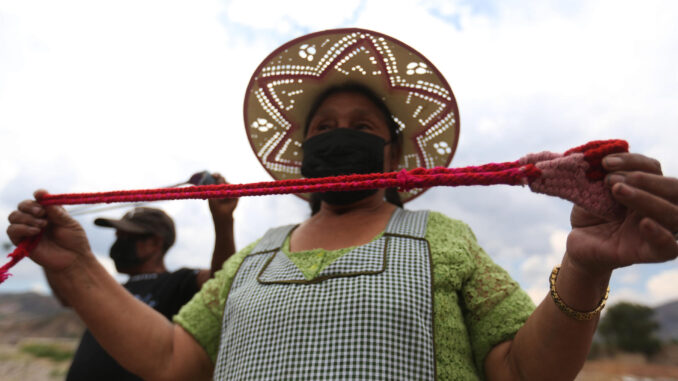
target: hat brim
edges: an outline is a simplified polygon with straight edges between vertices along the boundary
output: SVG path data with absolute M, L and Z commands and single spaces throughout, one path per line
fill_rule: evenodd
M 95 225 L 103 227 L 109 227 L 114 228 L 121 231 L 134 234 L 147 234 L 152 233 L 149 229 L 141 225 L 125 220 L 120 220 L 101 218 L 97 218 L 94 222 Z
M 363 29 L 352 28 L 323 31 L 302 36 L 283 45 L 270 54 L 259 66 L 252 76 L 245 95 L 244 110 L 245 125 L 250 144 L 259 161 L 275 180 L 302 178 L 300 171 L 304 125 L 314 99 L 329 87 L 355 82 L 365 85 L 383 99 L 399 126 L 404 139 L 399 169 L 430 168 L 449 165 L 456 149 L 460 130 L 457 104 L 449 84 L 431 62 L 411 47 L 387 35 Z M 399 193 L 405 203 L 421 194 L 426 189 L 414 189 Z

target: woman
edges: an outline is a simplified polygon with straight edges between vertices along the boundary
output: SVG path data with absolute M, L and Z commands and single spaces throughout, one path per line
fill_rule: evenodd
M 147 379 L 222 379 L 295 378 L 462 379 L 572 379 L 578 373 L 588 351 L 612 269 L 636 263 L 666 261 L 678 256 L 678 246 L 672 233 L 676 231 L 678 180 L 662 176 L 657 161 L 635 154 L 617 154 L 606 157 L 603 164 L 610 173 L 606 180 L 614 198 L 629 208 L 623 221 L 607 222 L 577 207 L 572 209 L 572 227 L 561 266 L 552 283 L 558 294 L 548 295 L 535 311 L 522 290 L 480 250 L 467 226 L 436 213 L 408 212 L 385 200 L 385 190 L 344 195 L 322 194 L 318 212 L 300 225 L 276 228 L 232 257 L 224 267 L 178 315 L 174 326 L 124 292 L 95 260 L 82 230 L 60 207 L 41 207 L 34 201 L 24 201 L 10 217 L 9 235 L 15 243 L 47 227 L 47 233 L 30 257 L 45 268 L 103 346 L 123 365 Z M 398 132 L 409 133 L 385 111 L 376 84 L 363 79 L 367 91 L 340 87 L 321 96 L 322 90 L 308 91 L 318 107 L 303 102 L 309 121 L 303 147 L 302 172 L 308 177 L 341 170 L 342 158 L 354 156 L 346 148 L 367 142 L 358 152 L 369 152 L 350 166 L 370 171 L 377 157 L 381 170 L 399 169 L 417 147 L 396 145 Z M 291 177 L 295 143 L 280 141 L 274 125 L 262 117 L 247 120 L 253 147 L 257 148 L 256 135 L 270 133 L 261 147 L 254 150 L 269 171 Z M 329 40 L 338 42 L 328 44 L 354 50 L 343 56 L 328 49 L 332 64 L 338 73 L 349 72 L 343 64 L 365 52 L 365 45 L 352 45 L 349 37 L 377 44 L 388 36 L 360 30 L 322 32 L 294 42 L 308 54 Z M 287 103 L 262 80 L 267 66 L 263 64 L 252 77 L 259 106 L 246 105 L 246 114 L 261 107 L 272 120 L 283 115 Z M 437 126 L 431 136 L 458 129 L 456 107 L 439 106 L 438 119 L 422 117 L 423 125 Z M 443 102 L 447 88 L 430 86 L 441 98 L 429 97 L 431 103 Z M 398 58 L 397 46 L 382 45 L 378 52 Z M 286 114 L 276 123 L 280 128 L 296 126 Z M 268 58 L 280 65 L 286 57 L 278 50 Z M 319 74 L 325 89 L 333 87 L 333 77 Z M 431 162 L 429 153 L 422 153 L 418 164 Z M 292 72 L 305 73 L 304 69 L 290 64 Z M 437 73 L 425 59 L 418 57 L 431 72 Z M 454 119 L 453 128 L 437 122 Z M 355 73 L 369 72 L 364 62 Z M 387 71 L 393 80 L 394 70 L 382 67 L 382 74 Z M 401 114 L 391 106 L 396 118 L 402 122 Z M 403 194 L 405 201 L 417 194 Z M 454 148 L 455 135 L 447 146 Z M 321 155 L 336 148 L 335 154 Z

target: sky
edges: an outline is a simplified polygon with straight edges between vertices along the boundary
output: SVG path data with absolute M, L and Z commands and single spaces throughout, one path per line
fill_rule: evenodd
M 0 0 L 0 249 L 9 254 L 6 217 L 20 203 L 40 187 L 54 193 L 153 188 L 177 183 L 202 170 L 222 173 L 231 184 L 270 180 L 250 149 L 243 126 L 242 105 L 246 86 L 254 69 L 275 47 L 308 32 L 343 27 L 360 27 L 392 35 L 427 56 L 451 84 L 460 109 L 461 133 L 452 167 L 516 160 L 527 153 L 546 150 L 560 152 L 596 139 L 626 139 L 632 150 L 661 160 L 665 175 L 678 176 L 678 27 L 678 1 L 526 1 L 348 0 L 329 2 L 294 0 L 119 1 L 115 2 Z M 550 271 L 562 258 L 569 229 L 570 202 L 534 193 L 523 187 L 435 187 L 406 206 L 411 209 L 432 209 L 469 224 L 483 248 L 518 281 L 537 303 L 546 295 Z M 166 257 L 168 268 L 209 266 L 214 235 L 206 200 L 156 202 L 152 205 L 166 210 L 177 223 L 177 241 Z M 675 262 L 634 266 L 614 271 L 609 304 L 623 300 L 655 306 L 678 298 L 678 266 Z M 241 248 L 261 236 L 270 227 L 303 221 L 309 214 L 308 206 L 295 195 L 242 198 L 235 213 L 236 247 Z M 96 216 L 119 218 L 127 209 L 121 208 L 76 217 L 87 231 L 94 252 L 111 274 L 115 272 L 108 254 L 115 232 L 92 225 Z M 39 266 L 26 259 L 13 269 L 14 276 L 0 286 L 0 292 L 49 291 Z

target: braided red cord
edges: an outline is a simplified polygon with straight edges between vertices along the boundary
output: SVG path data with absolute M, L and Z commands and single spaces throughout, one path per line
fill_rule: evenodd
M 296 179 L 244 184 L 227 184 L 205 185 L 182 188 L 166 188 L 89 193 L 46 195 L 38 200 L 43 206 L 148 201 L 184 199 L 235 198 L 246 196 L 254 196 L 274 194 L 305 193 L 330 191 L 344 191 L 393 187 L 403 191 L 415 188 L 425 188 L 437 185 L 459 186 L 466 185 L 485 185 L 506 184 L 510 185 L 527 184 L 530 180 L 539 176 L 539 171 L 533 164 L 521 165 L 517 162 L 512 162 L 479 167 L 455 168 L 436 167 L 432 169 L 418 168 L 408 171 L 338 176 L 312 179 Z
M 26 239 L 20 242 L 12 253 L 8 254 L 10 261 L 1 267 L 0 268 L 0 283 L 4 282 L 11 275 L 8 271 L 17 263 L 24 258 L 36 247 L 40 240 L 42 232 L 34 237 Z
M 310 179 L 295 179 L 243 184 L 228 184 L 206 185 L 181 188 L 166 188 L 88 193 L 77 193 L 46 195 L 37 201 L 43 206 L 148 201 L 187 199 L 236 198 L 236 197 L 296 193 L 308 193 L 330 191 L 345 191 L 382 188 L 398 188 L 401 192 L 416 188 L 426 188 L 437 185 L 456 186 L 481 185 L 530 185 L 533 191 L 559 196 L 579 204 L 587 204 L 582 198 L 591 197 L 600 198 L 600 192 L 596 188 L 597 194 L 573 192 L 572 187 L 582 186 L 581 182 L 575 183 L 571 182 L 563 186 L 559 179 L 555 179 L 558 183 L 554 191 L 553 178 L 542 178 L 542 166 L 549 173 L 556 173 L 554 176 L 567 177 L 570 173 L 562 174 L 562 167 L 569 169 L 572 161 L 569 157 L 576 159 L 583 154 L 586 168 L 586 175 L 584 181 L 598 184 L 605 174 L 600 161 L 607 154 L 628 151 L 628 144 L 621 140 L 593 141 L 585 145 L 571 149 L 562 155 L 549 153 L 534 154 L 513 162 L 496 163 L 458 168 L 419 168 L 397 172 L 350 175 Z M 36 247 L 40 239 L 39 235 L 33 238 L 22 241 L 9 256 L 12 260 L 0 268 L 0 284 L 10 276 L 8 270 L 25 257 Z M 565 166 L 557 160 L 564 158 Z M 560 172 L 553 172 L 554 165 Z M 610 209 L 609 205 L 603 205 L 604 208 Z

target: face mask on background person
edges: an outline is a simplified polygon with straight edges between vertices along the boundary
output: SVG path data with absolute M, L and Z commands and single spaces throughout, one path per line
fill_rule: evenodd
M 139 264 L 142 262 L 138 255 L 136 247 L 137 241 L 143 238 L 142 236 L 128 235 L 124 235 L 118 237 L 110 249 L 110 256 L 113 260 L 117 269 L 119 270 L 128 268 Z

